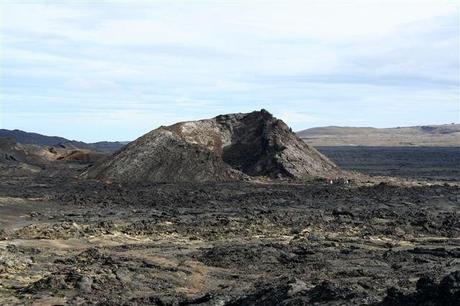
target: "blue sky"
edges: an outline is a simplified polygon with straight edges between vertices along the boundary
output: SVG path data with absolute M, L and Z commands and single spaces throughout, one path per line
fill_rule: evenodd
M 181 121 L 212 117 L 221 113 L 244 112 L 265 108 L 297 130 L 326 125 L 386 127 L 460 122 L 459 63 L 459 1 L 428 0 L 264 1 L 198 1 L 179 1 L 0 1 L 0 128 L 19 129 L 87 141 L 112 140 L 131 140 L 159 126 Z

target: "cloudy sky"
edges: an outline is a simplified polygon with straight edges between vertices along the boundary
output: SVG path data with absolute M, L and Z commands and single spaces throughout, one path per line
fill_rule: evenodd
M 455 0 L 346 0 L 258 1 L 254 0 L 224 1 L 17 1 L 0 1 L 0 128 L 19 129 L 87 141 L 110 140 L 131 140 L 156 127 L 173 122 L 211 117 L 222 113 L 245 112 L 265 108 L 292 126 L 294 130 L 327 125 L 385 127 L 460 122 L 459 63 L 459 2 Z

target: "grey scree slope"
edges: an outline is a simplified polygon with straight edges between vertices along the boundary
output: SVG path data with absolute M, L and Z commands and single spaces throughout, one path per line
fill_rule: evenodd
M 315 177 L 332 177 L 342 174 L 337 166 L 315 149 L 304 142 L 282 121 L 275 118 L 265 110 L 248 113 L 221 115 L 211 119 L 178 123 L 171 126 L 157 128 L 127 145 L 104 162 L 89 169 L 86 174 L 88 177 L 121 182 L 168 182 L 191 181 L 197 182 L 243 180 L 252 177 L 263 176 L 274 178 L 307 179 Z

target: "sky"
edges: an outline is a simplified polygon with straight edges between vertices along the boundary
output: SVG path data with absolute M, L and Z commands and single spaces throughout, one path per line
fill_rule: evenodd
M 209 118 L 221 114 L 266 109 L 296 130 L 328 125 L 389 127 L 460 122 L 460 84 L 459 44 L 460 2 L 456 0 L 343 0 L 261 1 L 253 0 L 173 1 L 17 1 L 0 0 L 0 128 L 19 129 L 91 142 L 105 140 L 125 141 L 134 139 L 159 126 L 181 121 Z

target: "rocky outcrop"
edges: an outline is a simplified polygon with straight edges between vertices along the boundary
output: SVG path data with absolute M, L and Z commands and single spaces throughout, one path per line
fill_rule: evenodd
M 340 175 L 340 169 L 324 156 L 298 138 L 284 122 L 275 118 L 268 111 L 263 110 L 250 113 L 222 115 L 211 119 L 178 123 L 171 126 L 158 128 L 129 144 L 104 163 L 89 170 L 87 174 L 90 177 L 118 181 L 219 181 L 238 180 L 261 176 L 273 178 L 304 179 L 315 177 L 331 177 Z
M 131 182 L 150 181 L 168 181 L 172 182 L 181 181 L 224 181 L 237 179 L 242 177 L 241 173 L 232 169 L 219 158 L 205 147 L 185 141 L 178 135 L 162 127 L 150 132 L 133 142 L 129 144 L 122 150 L 114 154 L 112 158 L 98 166 L 88 172 L 89 177 L 101 178 L 110 180 Z
M 426 276 L 421 277 L 417 282 L 416 287 L 416 291 L 412 293 L 406 294 L 393 287 L 387 290 L 387 294 L 382 302 L 378 306 L 395 306 L 418 305 L 443 305 L 460 306 L 460 270 L 458 270 L 446 275 L 438 284 L 433 278 Z

